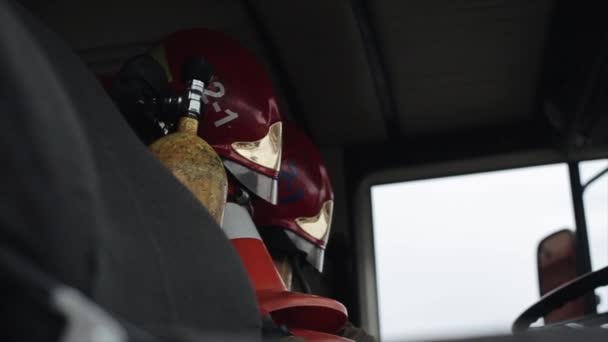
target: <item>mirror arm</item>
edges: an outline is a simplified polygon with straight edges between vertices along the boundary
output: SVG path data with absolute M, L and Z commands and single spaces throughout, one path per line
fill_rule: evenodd
M 603 176 L 608 173 L 608 167 L 607 167 L 601 171 L 584 184 L 582 186 L 582 191 L 584 192 L 591 184 L 599 179 Z
M 573 205 L 576 228 L 575 232 L 576 236 L 577 252 L 577 265 L 578 275 L 581 276 L 592 271 L 590 255 L 587 228 L 584 208 L 583 193 L 583 189 L 580 177 L 580 172 L 578 162 L 572 162 L 568 164 Z M 585 296 L 585 312 L 588 314 L 597 313 L 595 298 L 594 296 Z

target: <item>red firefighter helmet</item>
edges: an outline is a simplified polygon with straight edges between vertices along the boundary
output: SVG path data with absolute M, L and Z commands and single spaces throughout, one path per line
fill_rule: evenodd
M 205 92 L 205 111 L 199 127 L 199 135 L 213 147 L 223 160 L 228 171 L 249 190 L 270 203 L 276 203 L 278 186 L 277 181 L 281 163 L 282 143 L 282 126 L 278 107 L 271 81 L 265 69 L 251 52 L 223 33 L 201 28 L 174 32 L 157 48 L 151 51 L 151 55 L 165 68 L 171 87 L 177 91 L 182 91 L 184 86 L 180 74 L 183 63 L 189 58 L 195 56 L 204 56 L 214 67 L 214 76 Z
M 279 197 L 277 206 L 253 199 L 253 219 L 260 231 L 272 229 L 282 228 L 297 248 L 306 255 L 306 259 L 318 270 L 322 272 L 324 253 L 330 231 L 333 211 L 333 191 L 325 165 L 318 149 L 305 133 L 292 124 L 284 122 L 284 145 L 282 166 L 279 176 Z

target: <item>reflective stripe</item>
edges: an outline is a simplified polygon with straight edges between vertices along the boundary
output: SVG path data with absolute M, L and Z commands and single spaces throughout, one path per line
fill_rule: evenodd
M 230 160 L 224 159 L 224 164 L 227 170 L 242 184 L 248 189 L 263 199 L 273 204 L 277 204 L 278 188 L 278 180 L 273 178 L 252 170 L 242 165 Z
M 324 249 L 312 243 L 293 232 L 289 230 L 285 229 L 285 234 L 289 237 L 296 247 L 307 255 L 307 261 L 320 272 L 323 272 L 324 259 L 324 255 L 325 251 Z
M 250 238 L 261 240 L 261 238 L 253 221 L 247 209 L 235 203 L 227 202 L 224 214 L 223 228 L 222 228 L 229 239 Z
M 246 208 L 233 202 L 228 202 L 226 206 L 223 229 L 238 253 L 254 287 L 257 290 L 266 290 L 285 291 L 285 286 L 279 274 L 274 265 L 273 261 L 264 244 L 251 218 L 250 214 Z

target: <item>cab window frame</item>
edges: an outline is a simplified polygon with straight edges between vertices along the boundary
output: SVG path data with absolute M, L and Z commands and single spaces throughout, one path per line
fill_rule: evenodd
M 376 336 L 380 337 L 380 329 L 377 282 L 372 210 L 371 190 L 373 186 L 404 182 L 414 181 L 473 174 L 563 163 L 568 165 L 568 172 L 574 206 L 581 205 L 583 193 L 581 187 L 579 163 L 584 161 L 608 158 L 608 152 L 591 153 L 574 160 L 567 160 L 561 153 L 547 149 L 538 150 L 516 153 L 512 153 L 461 160 L 423 164 L 375 171 L 362 178 L 358 184 L 354 199 L 354 223 L 352 232 L 355 238 L 356 276 L 358 284 L 358 307 L 362 327 Z M 579 207 L 575 212 L 575 224 L 573 228 L 578 239 L 581 254 L 586 254 L 578 268 L 578 275 L 591 271 L 591 265 L 587 229 L 584 219 L 584 208 Z M 595 312 L 595 307 L 589 298 L 587 306 L 589 313 Z

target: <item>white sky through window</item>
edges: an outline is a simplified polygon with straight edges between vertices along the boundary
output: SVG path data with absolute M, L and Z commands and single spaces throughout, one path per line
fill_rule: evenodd
M 562 228 L 575 228 L 567 165 L 560 164 L 375 186 L 371 189 L 381 336 L 383 341 L 402 341 L 508 332 L 514 319 L 539 297 L 536 269 L 536 251 L 538 242 L 544 237 Z
M 606 174 L 588 186 L 584 193 L 584 198 L 585 212 L 591 259 L 593 271 L 608 266 L 608 174 Z M 579 163 L 582 183 L 586 183 L 592 178 L 608 167 L 608 159 L 587 161 Z M 598 306 L 598 312 L 608 312 L 608 288 L 604 287 L 595 291 L 600 298 L 600 302 Z

